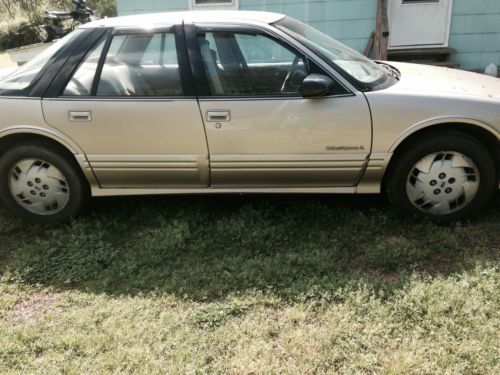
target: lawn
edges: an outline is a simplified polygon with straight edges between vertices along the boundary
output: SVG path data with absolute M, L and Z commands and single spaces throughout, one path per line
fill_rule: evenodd
M 448 227 L 396 216 L 384 199 L 374 196 L 227 196 L 110 198 L 94 200 L 88 212 L 70 224 L 50 226 L 29 225 L 17 220 L 0 205 L 0 373 L 87 374 L 128 373 L 160 374 L 211 373 L 459 374 L 498 374 L 500 346 L 500 193 L 480 219 L 467 223 L 457 223 Z

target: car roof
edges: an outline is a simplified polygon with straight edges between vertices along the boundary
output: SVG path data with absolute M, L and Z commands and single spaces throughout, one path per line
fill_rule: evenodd
M 282 14 L 269 12 L 249 11 L 232 11 L 228 10 L 216 11 L 189 11 L 143 14 L 101 19 L 82 25 L 81 28 L 112 27 L 130 27 L 145 28 L 167 26 L 184 22 L 188 23 L 205 22 L 264 23 L 273 23 L 278 21 L 286 16 Z

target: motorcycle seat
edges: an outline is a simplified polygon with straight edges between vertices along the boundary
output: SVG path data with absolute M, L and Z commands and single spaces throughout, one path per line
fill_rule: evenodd
M 47 10 L 49 11 L 45 11 L 45 15 L 50 15 L 62 18 L 72 18 L 71 12 L 60 11 L 54 10 Z

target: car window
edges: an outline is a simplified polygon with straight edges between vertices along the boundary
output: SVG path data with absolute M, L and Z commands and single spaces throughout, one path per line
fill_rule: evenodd
M 96 93 L 97 96 L 182 96 L 183 94 L 174 33 L 156 33 L 154 34 L 139 34 L 115 36 L 112 41 L 103 66 Z
M 141 61 L 141 65 L 168 65 L 177 66 L 177 55 L 174 38 L 168 38 L 166 34 L 154 34 L 147 48 Z
M 247 63 L 247 64 L 252 65 L 261 63 L 263 64 L 271 62 L 276 62 L 285 63 L 293 61 L 297 55 L 288 49 L 277 43 L 271 39 L 261 35 L 239 34 L 235 34 L 236 40 Z
M 50 63 L 51 59 L 55 58 L 84 31 L 80 29 L 72 32 L 63 38 L 57 41 L 34 58 L 10 74 L 0 80 L 0 95 L 12 95 L 16 96 L 23 95 L 27 95 L 29 91 L 40 78 L 44 68 Z
M 304 57 L 277 41 L 264 35 L 226 32 L 207 32 L 198 34 L 198 40 L 212 95 L 221 95 L 225 96 L 238 95 L 267 95 L 298 94 L 303 80 L 310 73 L 308 63 Z
M 104 46 L 105 40 L 103 40 L 92 48 L 81 63 L 64 89 L 63 96 L 90 96 L 95 74 L 102 51 Z

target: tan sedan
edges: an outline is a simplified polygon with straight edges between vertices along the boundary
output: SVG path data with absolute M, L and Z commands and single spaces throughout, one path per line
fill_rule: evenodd
M 375 193 L 385 191 L 398 211 L 446 222 L 476 214 L 488 203 L 499 184 L 500 158 L 500 79 L 461 71 L 418 65 L 371 61 L 317 30 L 294 19 L 272 12 L 193 12 L 144 15 L 101 20 L 83 25 L 0 82 L 0 194 L 6 205 L 23 218 L 42 221 L 63 220 L 75 215 L 89 196 L 153 194 L 236 193 Z

